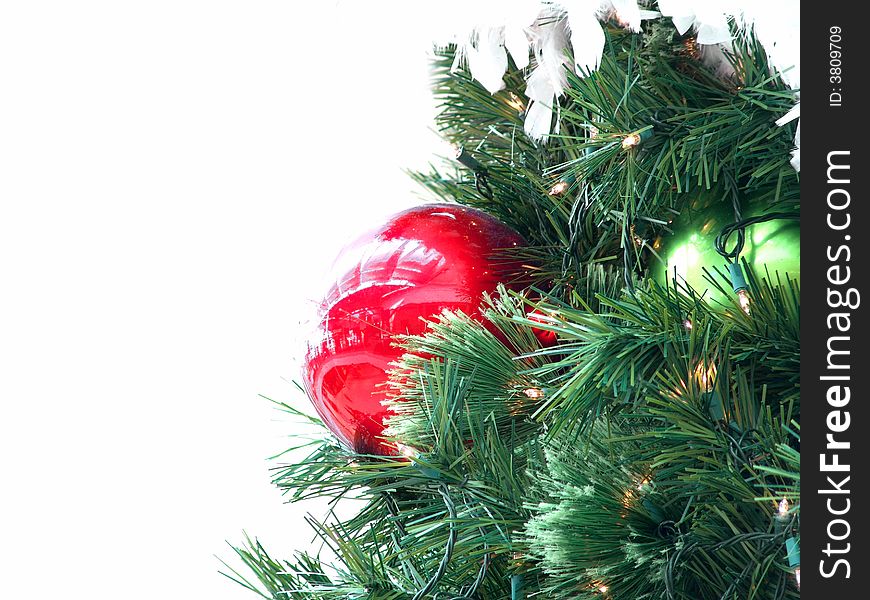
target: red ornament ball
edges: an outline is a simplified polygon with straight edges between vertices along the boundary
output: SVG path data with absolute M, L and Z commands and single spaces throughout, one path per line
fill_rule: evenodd
M 550 330 L 536 327 L 532 327 L 532 332 L 542 347 L 547 348 L 554 346 L 559 342 L 558 338 L 555 332 Z M 539 312 L 534 310 L 527 314 L 527 318 L 531 321 L 547 325 L 551 324 L 551 322 Z
M 320 304 L 318 326 L 309 344 L 303 371 L 304 382 L 309 396 L 324 422 L 340 440 L 359 453 L 393 454 L 397 451 L 381 437 L 388 410 L 382 403 L 386 398 L 385 384 L 390 363 L 400 358 L 401 350 L 392 344 L 395 334 L 422 334 L 426 328 L 425 319 L 430 320 L 447 309 L 478 317 L 482 293 L 494 291 L 499 282 L 515 289 L 520 288 L 523 280 L 519 263 L 498 255 L 500 250 L 526 244 L 520 235 L 488 214 L 475 209 L 455 205 L 433 204 L 418 207 L 396 214 L 382 227 L 368 233 L 342 250 L 334 266 L 336 280 Z

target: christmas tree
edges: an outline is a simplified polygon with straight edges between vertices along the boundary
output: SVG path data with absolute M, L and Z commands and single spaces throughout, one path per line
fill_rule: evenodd
M 439 129 L 457 148 L 458 162 L 411 175 L 438 200 L 481 209 L 519 233 L 528 243 L 509 251 L 524 280 L 484 295 L 478 315 L 448 310 L 430 319 L 423 333 L 394 337 L 402 356 L 392 365 L 384 395 L 390 408 L 382 440 L 398 452 L 378 452 L 340 442 L 327 434 L 295 460 L 277 459 L 273 481 L 293 500 L 316 497 L 338 502 L 351 497 L 363 505 L 350 519 L 330 515 L 308 522 L 335 559 L 304 552 L 278 559 L 254 540 L 235 549 L 246 567 L 228 568 L 226 574 L 266 598 L 478 599 L 503 598 L 678 600 L 799 598 L 800 397 L 799 376 L 799 175 L 790 163 L 796 122 L 777 124 L 797 99 L 751 31 L 730 22 L 732 42 L 716 64 L 703 60 L 695 32 L 680 33 L 670 18 L 654 18 L 629 28 L 613 14 L 603 20 L 603 49 L 599 63 L 586 69 L 559 46 L 570 24 L 558 7 L 538 17 L 531 60 L 512 56 L 494 94 L 466 66 L 470 51 L 452 46 L 438 52 L 433 89 L 440 103 Z M 548 59 L 553 105 L 539 94 Z M 482 35 L 471 50 L 484 48 Z

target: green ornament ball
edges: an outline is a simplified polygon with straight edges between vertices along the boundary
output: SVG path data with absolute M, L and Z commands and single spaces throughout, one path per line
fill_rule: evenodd
M 715 276 L 715 267 L 728 275 L 728 261 L 717 252 L 714 245 L 716 238 L 725 226 L 734 223 L 734 211 L 729 203 L 701 196 L 683 211 L 669 226 L 675 233 L 662 236 L 653 247 L 657 256 L 652 259 L 650 268 L 653 276 L 660 284 L 673 286 L 675 278 L 679 286 L 688 285 L 709 301 L 730 305 L 734 296 L 726 279 L 720 282 L 730 293 L 724 294 L 708 281 L 704 269 Z M 789 219 L 778 219 L 749 226 L 745 230 L 745 244 L 740 256 L 750 265 L 758 277 L 771 279 L 775 284 L 777 272 L 782 283 L 786 276 L 798 282 L 800 277 L 800 221 Z M 763 206 L 748 206 L 743 211 L 744 218 L 777 212 Z M 736 233 L 730 237 L 726 246 L 728 250 L 734 247 L 737 237 Z

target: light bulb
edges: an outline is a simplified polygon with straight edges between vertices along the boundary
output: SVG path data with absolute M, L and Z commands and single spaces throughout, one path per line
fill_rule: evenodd
M 692 319 L 687 318 L 683 321 L 683 325 L 685 329 L 690 330 L 693 328 L 693 324 L 691 320 Z
M 717 369 L 715 364 L 711 362 L 705 364 L 705 361 L 700 361 L 695 368 L 694 373 L 696 382 L 703 391 L 708 392 L 712 390 L 717 374 Z
M 552 196 L 556 196 L 561 195 L 567 191 L 569 187 L 569 185 L 566 181 L 560 180 L 549 189 L 548 195 Z
M 750 315 L 750 299 L 746 289 L 742 289 L 737 291 L 738 300 L 741 308 L 746 315 Z
M 410 446 L 397 442 L 396 445 L 397 448 L 402 455 L 408 458 L 418 458 L 420 454 L 418 450 Z
M 509 98 L 507 103 L 510 107 L 514 108 L 519 114 L 525 112 L 525 106 L 523 102 L 519 96 L 513 92 L 508 92 Z
M 622 139 L 622 149 L 628 149 L 637 146 L 645 140 L 649 139 L 653 134 L 653 129 L 648 127 L 639 131 L 629 134 Z
M 524 390 L 524 394 L 529 398 L 534 399 L 539 399 L 544 396 L 544 392 L 539 388 L 528 388 Z
M 696 38 L 690 37 L 685 40 L 684 41 L 683 45 L 687 54 L 694 58 L 699 58 L 700 55 Z
M 640 135 L 636 133 L 632 133 L 625 137 L 622 141 L 622 145 L 623 149 L 628 149 L 632 147 L 636 146 L 640 143 L 641 139 Z
M 608 591 L 608 586 L 603 582 L 599 580 L 593 580 L 589 585 L 590 588 L 596 592 L 603 594 L 606 594 Z
M 797 567 L 794 572 L 798 589 L 800 589 L 800 584 L 801 580 L 800 575 L 800 567 Z
M 779 516 L 784 517 L 788 512 L 790 508 L 789 501 L 784 497 L 778 504 L 778 512 Z

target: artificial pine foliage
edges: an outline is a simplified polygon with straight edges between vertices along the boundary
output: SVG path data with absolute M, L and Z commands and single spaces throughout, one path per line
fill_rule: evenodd
M 437 198 L 482 208 L 522 233 L 531 244 L 520 256 L 535 272 L 534 286 L 520 294 L 504 290 L 484 301 L 484 323 L 450 311 L 434 320 L 424 335 L 397 338 L 405 353 L 389 378 L 394 412 L 386 432 L 407 451 L 402 457 L 358 455 L 327 439 L 313 444 L 307 457 L 276 464 L 273 481 L 293 500 L 312 497 L 363 501 L 355 517 L 309 522 L 336 559 L 325 565 L 318 556 L 302 553 L 289 560 L 274 559 L 253 539 L 235 550 L 250 573 L 231 568 L 226 574 L 266 598 L 477 599 L 553 598 L 707 600 L 799 598 L 785 543 L 799 540 L 799 284 L 777 272 L 758 272 L 743 262 L 751 308 L 742 311 L 725 270 L 707 272 L 707 277 L 731 302 L 722 305 L 680 285 L 662 285 L 649 277 L 657 239 L 698 193 L 709 194 L 733 209 L 739 225 L 742 206 L 764 205 L 771 214 L 794 215 L 799 208 L 799 180 L 788 160 L 795 128 L 773 123 L 793 106 L 795 95 L 767 65 L 765 53 L 749 33 L 735 35 L 733 80 L 722 80 L 696 59 L 691 39 L 679 38 L 668 19 L 647 22 L 641 35 L 611 25 L 599 70 L 582 78 L 569 73 L 569 88 L 558 109 L 559 129 L 543 145 L 525 137 L 517 101 L 524 86 L 524 72 L 510 68 L 503 91 L 491 95 L 464 71 L 451 70 L 454 50 L 446 49 L 436 61 L 434 90 L 442 109 L 437 123 L 447 139 L 469 150 L 485 169 L 485 179 L 463 167 L 411 174 Z M 534 330 L 554 331 L 559 343 L 543 348 Z

